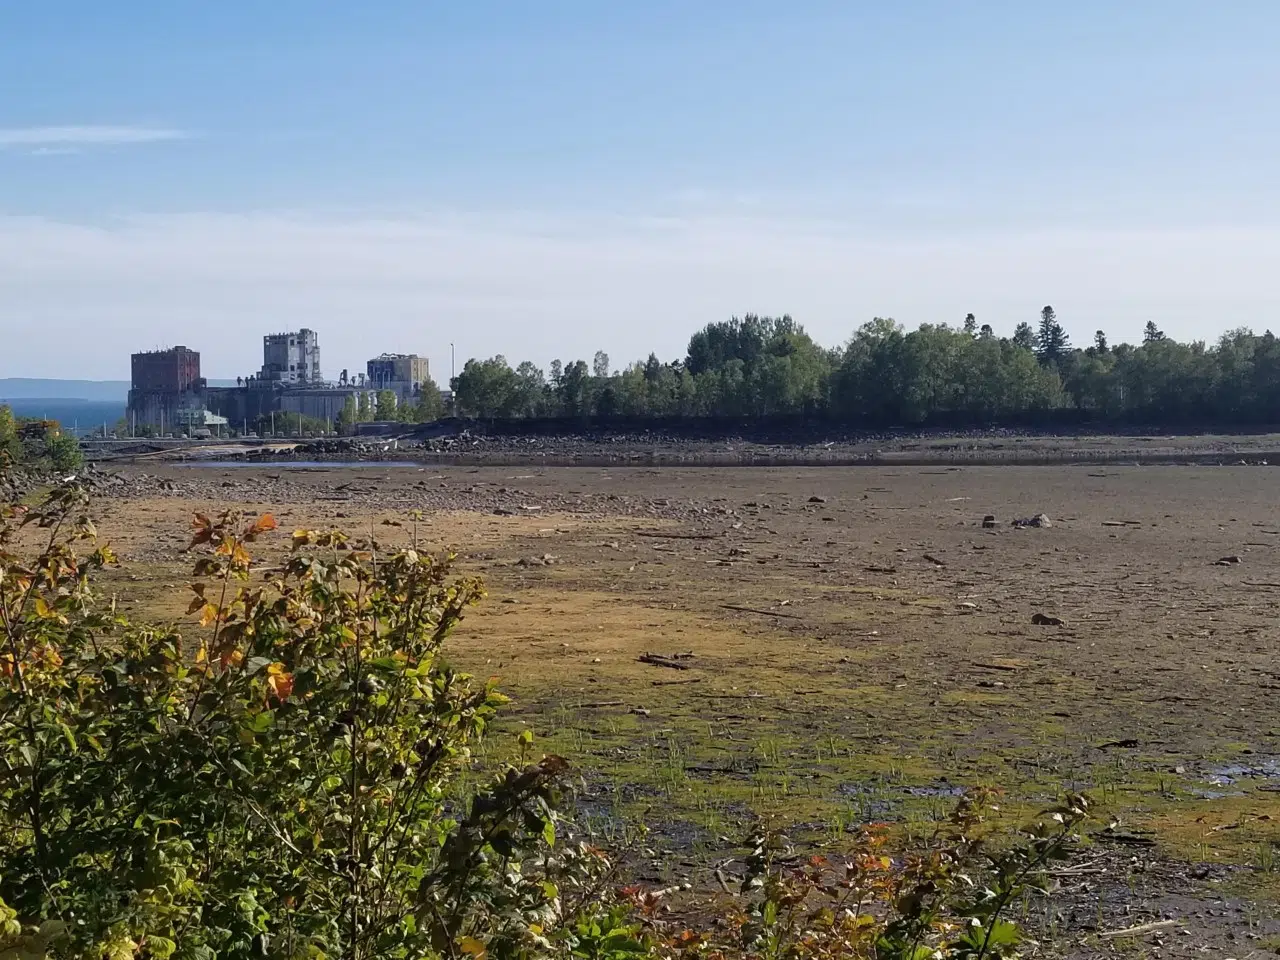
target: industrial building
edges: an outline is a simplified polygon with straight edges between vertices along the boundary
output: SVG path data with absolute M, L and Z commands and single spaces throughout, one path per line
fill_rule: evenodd
M 263 364 L 257 379 L 261 381 L 284 383 L 322 384 L 318 337 L 316 332 L 306 328 L 294 332 L 271 334 L 263 337 Z
M 376 390 L 391 390 L 396 393 L 398 402 L 411 404 L 419 393 L 424 383 L 430 383 L 429 364 L 428 359 L 414 354 L 383 354 L 366 363 L 367 384 Z
M 318 334 L 305 328 L 296 331 L 263 336 L 263 363 L 257 374 L 237 379 L 235 386 L 210 387 L 200 373 L 200 354 L 184 346 L 133 355 L 128 414 L 132 432 L 147 428 L 163 433 L 216 432 L 228 423 L 233 430 L 248 431 L 261 420 L 279 414 L 282 430 L 295 416 L 334 425 L 350 399 L 359 407 L 362 395 L 370 409 L 376 407 L 376 394 L 384 389 L 394 391 L 399 404 L 416 403 L 423 385 L 431 383 L 427 358 L 412 354 L 383 354 L 367 362 L 366 375 L 348 379 L 345 369 L 336 385 L 322 380 Z
M 225 424 L 225 420 L 209 412 L 205 403 L 206 382 L 200 371 L 200 353 L 183 346 L 177 346 L 170 349 L 137 353 L 131 356 L 131 386 L 128 397 L 127 415 L 130 431 L 134 433 L 147 429 L 160 433 L 188 433 L 210 431 Z

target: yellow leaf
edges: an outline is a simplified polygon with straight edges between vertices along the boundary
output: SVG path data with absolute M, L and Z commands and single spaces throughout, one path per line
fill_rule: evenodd
M 273 663 L 268 668 L 268 675 L 267 684 L 273 695 L 282 702 L 288 699 L 292 692 L 294 683 L 292 675 L 288 673 L 282 663 Z
M 459 948 L 465 953 L 478 960 L 484 960 L 487 956 L 487 948 L 485 944 L 473 937 L 467 936 L 463 936 L 458 942 Z

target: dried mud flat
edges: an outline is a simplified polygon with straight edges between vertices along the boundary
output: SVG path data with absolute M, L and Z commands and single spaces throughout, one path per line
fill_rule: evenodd
M 1054 944 L 1042 952 L 1075 956 L 1264 956 L 1280 946 L 1275 904 L 1280 888 L 1280 628 L 1280 472 L 1264 466 L 635 468 L 445 467 L 284 469 L 154 466 L 125 468 L 99 495 L 100 528 L 126 561 L 110 585 L 137 615 L 182 620 L 185 534 L 191 511 L 223 505 L 275 512 L 283 527 L 340 525 L 396 543 L 411 536 L 410 509 L 425 510 L 417 535 L 432 545 L 457 547 L 465 567 L 485 574 L 491 597 L 454 635 L 451 658 L 474 673 L 499 676 L 514 700 L 506 724 L 533 728 L 544 748 L 569 756 L 583 775 L 583 810 L 617 840 L 631 819 L 652 827 L 637 854 L 647 878 L 711 887 L 713 867 L 736 853 L 732 842 L 761 817 L 787 831 L 799 844 L 836 851 L 860 822 L 888 819 L 910 836 L 929 831 L 963 785 L 996 784 L 1007 790 L 1004 817 L 1013 825 L 1068 788 L 1089 790 L 1103 809 L 1083 856 L 1060 875 L 1058 897 L 1027 902 L 1028 919 Z M 1101 933 L 1169 918 L 1180 923 L 1134 937 L 1099 939 Z M 1010 521 L 1044 514 L 1050 526 L 1013 527 Z

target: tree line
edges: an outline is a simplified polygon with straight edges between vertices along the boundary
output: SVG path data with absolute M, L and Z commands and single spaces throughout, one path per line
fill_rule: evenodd
M 1074 346 L 1052 306 L 1044 306 L 1035 325 L 1021 322 L 1010 337 L 1001 337 L 970 314 L 960 324 L 924 324 L 910 332 L 892 319 L 876 318 L 861 326 L 844 345 L 832 349 L 819 344 L 791 317 L 746 316 L 708 325 L 691 336 L 684 358 L 664 363 L 654 354 L 617 371 L 602 351 L 592 361 L 552 362 L 548 372 L 526 360 L 513 368 L 503 356 L 469 360 L 453 382 L 455 410 L 460 416 L 482 418 L 579 417 L 583 418 L 742 417 L 799 416 L 870 425 L 910 425 L 938 421 L 1032 421 L 1066 411 L 1093 421 L 1166 423 L 1213 421 L 1246 425 L 1273 422 L 1280 408 L 1280 341 L 1269 331 L 1259 335 L 1244 327 L 1224 333 L 1215 343 L 1175 341 L 1148 321 L 1142 343 L 1112 345 L 1100 329 L 1085 348 Z
M 394 391 L 387 389 L 347 396 L 336 420 L 336 426 L 340 432 L 349 432 L 355 423 L 378 421 L 395 421 L 407 423 L 418 423 L 434 421 L 444 415 L 444 403 L 439 388 L 429 377 L 416 391 L 412 398 L 402 398 Z

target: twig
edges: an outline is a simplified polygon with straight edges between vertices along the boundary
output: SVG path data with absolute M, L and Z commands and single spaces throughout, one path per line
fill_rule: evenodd
M 1099 939 L 1112 939 L 1131 936 L 1135 936 L 1166 929 L 1181 925 L 1182 921 L 1175 919 L 1170 919 L 1143 924 L 1131 927 L 1099 934 Z

